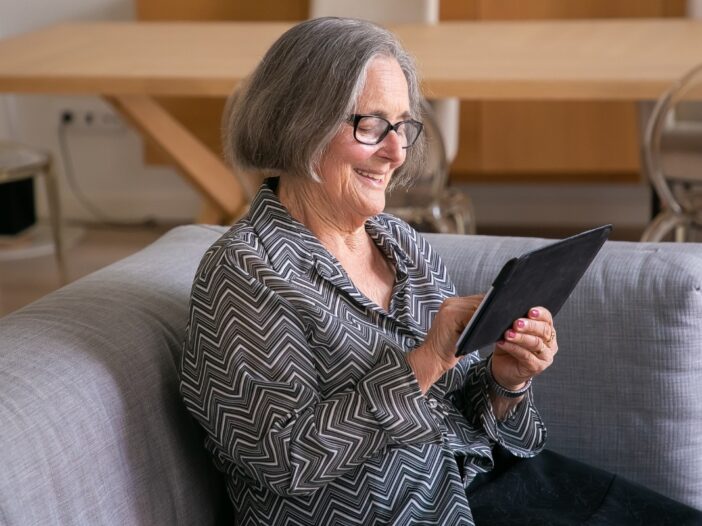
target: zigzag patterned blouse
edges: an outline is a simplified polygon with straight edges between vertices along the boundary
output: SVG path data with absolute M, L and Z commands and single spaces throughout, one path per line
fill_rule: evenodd
M 477 354 L 470 355 L 422 395 L 404 353 L 422 343 L 443 300 L 456 294 L 442 261 L 422 237 L 403 222 L 385 213 L 367 220 L 366 231 L 394 265 L 396 276 L 389 313 L 369 300 L 352 283 L 341 266 L 305 226 L 294 220 L 275 195 L 277 179 L 268 179 L 261 187 L 246 218 L 236 224 L 205 253 L 194 280 L 181 368 L 181 391 L 187 407 L 207 433 L 205 443 L 219 469 L 227 475 L 227 486 L 239 525 L 473 525 L 465 489 L 476 474 L 492 468 L 491 447 L 498 442 L 519 457 L 534 456 L 544 445 L 545 429 L 529 393 L 503 422 L 495 419 L 487 392 L 485 364 Z

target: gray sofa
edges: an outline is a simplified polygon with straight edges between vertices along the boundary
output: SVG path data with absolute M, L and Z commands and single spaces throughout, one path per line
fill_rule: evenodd
M 224 231 L 221 227 L 191 226 L 177 228 L 141 252 L 82 279 L 13 314 L 0 319 L 0 524 L 11 526 L 52 525 L 220 525 L 228 521 L 228 507 L 220 476 L 213 470 L 200 442 L 202 438 L 179 401 L 176 374 L 192 276 L 203 252 Z M 702 246 L 608 242 L 557 319 L 561 351 L 555 365 L 535 382 L 535 397 L 549 428 L 549 448 L 625 476 L 700 509 L 702 503 Z M 538 239 L 433 235 L 428 238 L 443 257 L 462 294 L 484 290 L 507 257 L 546 243 Z

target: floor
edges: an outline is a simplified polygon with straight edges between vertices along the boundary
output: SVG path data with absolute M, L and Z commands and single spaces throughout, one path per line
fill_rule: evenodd
M 3 249 L 8 248 L 9 242 L 4 238 L 5 243 L 0 242 L 0 317 L 20 308 L 43 296 L 67 283 L 75 280 L 137 251 L 151 243 L 175 225 L 158 225 L 150 227 L 128 228 L 112 228 L 93 225 L 80 225 L 66 229 L 70 233 L 66 252 L 66 278 L 62 280 L 52 253 L 48 250 L 35 250 L 42 256 L 8 259 L 7 252 L 3 258 Z M 16 244 L 23 244 L 22 236 L 17 236 Z
M 69 240 L 69 246 L 66 251 L 67 283 L 77 279 L 137 251 L 151 243 L 175 225 L 159 225 L 135 228 L 113 228 L 91 224 L 69 227 L 68 231 L 73 233 Z M 24 236 L 14 236 L 18 239 L 0 238 L 0 318 L 38 299 L 63 285 L 58 269 L 50 249 L 34 251 L 42 255 L 20 259 L 9 259 L 3 256 L 3 248 L 13 245 L 27 244 Z M 558 238 L 577 233 L 574 229 L 548 229 L 519 227 L 479 228 L 478 234 L 497 235 L 534 236 L 552 238 Z M 636 240 L 640 232 L 636 231 L 624 231 L 620 230 L 613 235 L 613 239 Z M 47 238 L 45 245 L 48 246 L 48 227 L 39 225 L 46 231 L 37 236 Z

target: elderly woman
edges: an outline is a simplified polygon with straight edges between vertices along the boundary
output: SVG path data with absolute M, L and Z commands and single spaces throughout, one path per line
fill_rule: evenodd
M 550 312 L 537 306 L 512 326 L 486 362 L 476 354 L 460 359 L 454 355 L 457 338 L 480 302 L 480 296 L 459 297 L 438 255 L 410 226 L 383 212 L 387 188 L 409 183 L 421 168 L 423 142 L 418 81 L 412 61 L 390 33 L 365 21 L 328 18 L 299 23 L 275 43 L 226 112 L 225 125 L 230 158 L 240 168 L 268 174 L 246 217 L 232 227 L 204 256 L 194 282 L 182 367 L 181 391 L 187 406 L 206 431 L 206 445 L 219 469 L 225 473 L 238 524 L 278 525 L 475 524 L 469 502 L 486 500 L 485 510 L 497 509 L 489 489 L 500 487 L 485 475 L 500 457 L 501 470 L 514 471 L 515 458 L 536 456 L 544 446 L 546 432 L 530 394 L 531 380 L 551 365 L 558 348 Z M 504 504 L 511 498 L 505 493 L 496 499 Z

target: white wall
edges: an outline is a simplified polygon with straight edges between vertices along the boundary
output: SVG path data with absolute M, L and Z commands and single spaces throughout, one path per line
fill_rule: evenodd
M 65 136 L 74 166 L 74 179 L 84 194 L 105 214 L 122 221 L 140 220 L 147 217 L 170 221 L 192 221 L 200 210 L 200 200 L 195 191 L 172 169 L 163 167 L 145 167 L 142 161 L 142 142 L 138 134 L 126 127 L 123 131 L 90 133 L 78 130 L 67 130 Z M 63 108 L 95 108 L 110 111 L 109 107 L 97 97 L 78 97 L 31 95 L 2 95 L 0 99 L 0 136 L 51 150 L 56 158 L 56 166 L 60 181 L 64 216 L 69 219 L 92 220 L 91 214 L 84 209 L 74 195 L 64 173 L 59 145 L 58 130 L 59 117 Z M 7 37 L 59 22 L 89 20 L 129 20 L 134 18 L 133 0 L 124 0 L 0 0 L 0 37 Z M 45 216 L 46 210 L 43 189 L 39 186 L 37 200 L 38 213 Z

